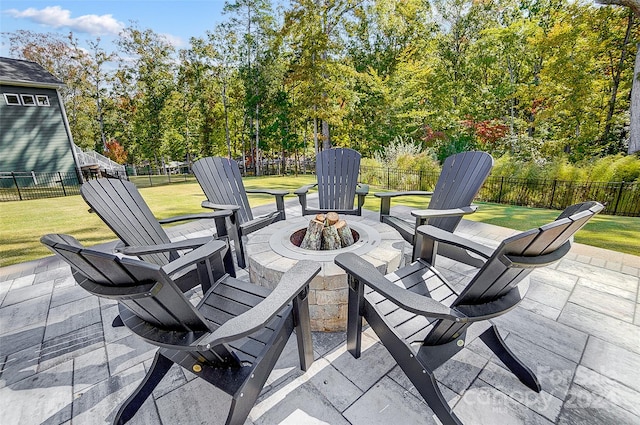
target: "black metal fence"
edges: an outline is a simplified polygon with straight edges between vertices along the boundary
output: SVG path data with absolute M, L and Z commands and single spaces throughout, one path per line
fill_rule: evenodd
M 584 182 L 538 179 L 534 180 L 504 177 L 489 177 L 485 182 L 476 199 L 480 201 L 561 210 L 575 203 L 591 200 L 597 201 L 605 205 L 604 214 L 640 217 L 640 184 L 636 182 Z M 412 171 L 388 168 L 368 167 L 361 167 L 360 174 L 360 180 L 365 183 L 390 190 L 404 191 L 409 190 L 433 190 L 439 176 L 439 173 Z
M 54 172 L 50 173 L 38 172 L 0 172 L 0 201 L 10 201 L 25 200 L 56 197 L 74 195 L 78 195 L 80 184 L 78 176 L 75 172 Z
M 556 209 L 561 210 L 572 204 L 589 200 L 596 200 L 605 205 L 605 214 L 640 217 L 640 184 L 636 182 L 582 182 L 555 180 L 534 180 L 503 177 L 489 177 L 479 192 L 477 200 L 482 201 L 523 206 Z M 14 201 L 74 195 L 79 194 L 79 177 L 74 173 L 0 172 L 0 201 Z M 433 172 L 424 172 L 378 167 L 361 167 L 359 180 L 374 187 L 400 191 L 413 190 L 433 190 L 440 174 Z M 196 181 L 192 174 L 153 174 L 156 170 L 149 168 L 146 173 L 127 177 L 139 187 L 145 187 Z M 261 170 L 261 175 L 273 175 L 282 174 L 282 169 L 276 164 L 267 164 Z M 315 172 L 312 163 L 297 170 L 299 174 Z M 247 170 L 246 175 L 252 175 L 252 170 Z

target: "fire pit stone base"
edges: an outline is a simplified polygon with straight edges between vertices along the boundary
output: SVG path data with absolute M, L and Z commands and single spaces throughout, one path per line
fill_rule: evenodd
M 348 218 L 349 225 L 360 235 L 358 242 L 348 247 L 330 251 L 313 251 L 300 249 L 291 243 L 290 237 L 293 232 L 306 227 L 310 218 L 298 217 L 278 222 L 250 235 L 246 246 L 248 257 L 250 281 L 272 289 L 279 281 L 282 275 L 301 259 L 309 259 L 321 263 L 322 269 L 310 284 L 309 299 L 312 331 L 344 331 L 346 327 L 348 286 L 346 272 L 333 262 L 336 255 L 342 252 L 353 252 L 370 262 L 384 274 L 394 271 L 400 266 L 403 257 L 404 241 L 399 233 L 389 226 L 360 217 L 352 216 Z

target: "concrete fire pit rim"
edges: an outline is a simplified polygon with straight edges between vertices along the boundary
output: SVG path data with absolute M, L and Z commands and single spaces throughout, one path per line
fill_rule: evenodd
M 272 250 L 278 254 L 284 257 L 296 260 L 312 260 L 321 262 L 332 261 L 336 255 L 345 252 L 352 252 L 358 255 L 362 255 L 368 253 L 380 244 L 381 240 L 380 233 L 374 228 L 362 222 L 353 220 L 347 220 L 350 227 L 359 233 L 360 237 L 358 241 L 351 246 L 339 249 L 327 251 L 317 251 L 302 249 L 296 246 L 291 242 L 290 237 L 292 233 L 307 226 L 310 218 L 305 217 L 301 217 L 291 221 L 290 224 L 276 230 L 271 236 L 269 240 L 269 244 Z

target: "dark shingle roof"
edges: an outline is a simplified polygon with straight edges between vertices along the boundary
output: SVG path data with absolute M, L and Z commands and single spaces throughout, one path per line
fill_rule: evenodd
M 65 85 L 50 73 L 37 63 L 28 61 L 2 57 L 0 57 L 0 83 L 33 86 L 56 87 Z

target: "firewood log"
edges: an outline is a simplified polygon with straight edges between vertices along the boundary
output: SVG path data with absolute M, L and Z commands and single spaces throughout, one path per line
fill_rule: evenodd
M 347 247 L 354 244 L 354 240 L 352 232 L 345 220 L 340 220 L 334 225 L 340 238 L 342 248 Z
M 325 250 L 333 250 L 341 248 L 341 240 L 339 235 L 335 226 L 327 226 L 322 229 L 322 244 L 323 242 L 322 249 Z
M 326 214 L 326 220 L 328 223 L 328 225 L 333 225 L 339 221 L 339 215 L 335 212 L 330 212 Z
M 308 226 L 307 231 L 301 243 L 300 248 L 313 250 L 320 250 L 322 241 L 322 231 L 324 227 L 324 223 L 316 220 L 311 220 Z
M 324 214 L 320 213 L 319 213 L 315 216 L 315 220 L 323 223 L 325 222 L 325 218 L 326 218 Z

